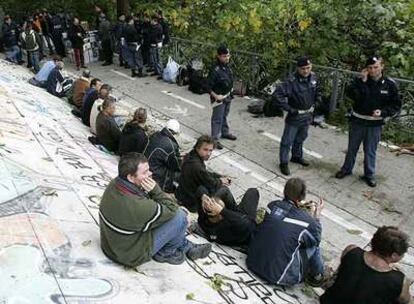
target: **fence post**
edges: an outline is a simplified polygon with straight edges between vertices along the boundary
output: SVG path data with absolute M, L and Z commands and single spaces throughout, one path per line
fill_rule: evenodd
M 339 75 L 338 71 L 334 71 L 333 74 L 332 86 L 332 90 L 329 107 L 329 113 L 333 113 L 336 109 L 338 97 L 339 89 Z

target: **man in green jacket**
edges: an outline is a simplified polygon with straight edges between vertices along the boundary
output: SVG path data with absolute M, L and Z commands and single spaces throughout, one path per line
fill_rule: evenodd
M 118 165 L 118 177 L 111 181 L 103 195 L 99 210 L 101 243 L 101 247 L 106 256 L 118 263 L 131 267 L 135 267 L 153 259 L 159 262 L 164 262 L 172 264 L 180 264 L 184 262 L 186 256 L 192 260 L 207 257 L 211 250 L 211 244 L 194 244 L 187 240 L 185 236 L 188 223 L 186 209 L 178 206 L 172 197 L 164 193 L 152 178 L 147 159 L 140 153 L 131 152 L 122 156 Z

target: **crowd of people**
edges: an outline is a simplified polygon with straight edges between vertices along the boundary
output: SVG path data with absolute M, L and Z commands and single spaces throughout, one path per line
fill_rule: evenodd
M 269 202 L 262 222 L 256 221 L 260 192 L 255 188 L 248 189 L 238 204 L 229 189 L 233 178 L 207 169 L 206 163 L 215 149 L 223 149 L 220 139 L 236 140 L 227 120 L 233 95 L 233 73 L 229 65 L 230 51 L 225 45 L 217 48 L 217 60 L 203 86 L 209 94 L 212 107 L 211 135 L 202 135 L 196 141 L 192 150 L 183 156 L 177 138 L 180 133 L 180 123 L 174 119 L 169 119 L 161 130 L 154 130 L 147 124 L 147 110 L 141 107 L 135 110 L 130 120 L 124 123 L 128 114 L 118 108 L 111 86 L 98 78 L 93 78 L 84 61 L 83 45 L 86 32 L 76 16 L 67 25 L 59 14 L 51 16 L 46 9 L 24 22 L 21 29 L 6 15 L 2 29 L 7 61 L 19 64 L 23 62 L 21 48 L 26 51 L 28 65 L 37 74 L 28 82 L 45 89 L 54 96 L 67 98 L 73 106 L 72 113 L 91 130 L 90 142 L 103 150 L 120 156 L 117 177 L 111 181 L 103 194 L 99 210 L 101 246 L 106 256 L 117 263 L 131 267 L 136 267 L 152 259 L 160 263 L 181 264 L 188 258 L 193 260 L 207 257 L 211 250 L 211 242 L 242 248 L 247 253 L 246 264 L 250 270 L 269 283 L 285 286 L 291 286 L 305 281 L 312 286 L 322 286 L 327 289 L 320 300 L 322 304 L 361 303 L 410 303 L 409 287 L 412 282 L 393 265 L 400 261 L 408 249 L 408 236 L 396 227 L 384 226 L 378 229 L 372 238 L 370 251 L 351 244 L 342 253 L 340 266 L 333 276 L 326 267 L 321 252 L 322 227 L 319 219 L 324 206 L 324 201 L 306 201 L 306 182 L 299 178 L 287 179 L 282 199 Z M 361 75 L 347 89 L 347 95 L 355 102 L 350 120 L 349 145 L 344 165 L 335 175 L 340 179 L 351 174 L 359 146 L 363 143 L 365 156 L 363 181 L 375 188 L 375 158 L 384 118 L 395 115 L 402 106 L 395 83 L 383 74 L 384 60 L 374 56 L 369 58 Z M 113 49 L 119 53 L 119 64 L 132 70 L 132 76 L 142 77 L 149 70 L 160 76 L 163 70 L 159 58 L 159 48 L 168 42 L 168 26 L 160 11 L 148 18 L 120 15 L 117 23 L 112 26 L 102 8 L 96 7 L 96 23 L 102 48 L 103 65 L 113 64 Z M 319 81 L 312 69 L 312 64 L 308 56 L 297 59 L 297 70 L 277 87 L 273 95 L 274 103 L 287 112 L 280 150 L 280 172 L 290 176 L 289 161 L 305 166 L 309 166 L 303 155 L 303 147 L 314 110 L 321 102 Z M 66 30 L 73 49 L 76 67 L 84 69 L 81 76 L 74 81 L 64 76 L 62 57 L 66 56 L 62 33 Z M 202 235 L 208 242 L 196 244 L 186 238 L 188 231 Z M 40 67 L 40 58 L 44 57 L 46 44 L 52 56 Z M 191 224 L 189 213 L 198 213 L 197 224 Z

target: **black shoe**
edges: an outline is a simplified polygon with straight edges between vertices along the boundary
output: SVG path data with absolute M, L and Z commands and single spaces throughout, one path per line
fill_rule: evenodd
M 345 177 L 349 175 L 351 175 L 351 173 L 348 173 L 344 171 L 341 170 L 339 171 L 335 174 L 335 178 L 339 179 L 343 179 Z
M 288 176 L 290 175 L 290 171 L 288 165 L 289 164 L 282 164 L 282 162 L 279 166 L 280 170 L 282 174 Z
M 219 141 L 215 141 L 214 148 L 220 150 L 224 148 L 220 142 Z
M 129 69 L 131 67 L 127 64 L 125 64 L 124 67 L 125 69 Z
M 105 62 L 101 65 L 104 66 L 108 66 L 113 64 L 110 62 Z
M 232 140 L 236 140 L 238 138 L 234 135 L 229 133 L 229 134 L 222 135 L 221 138 Z
M 376 184 L 375 178 L 372 177 L 360 176 L 360 180 L 364 181 L 369 187 L 376 187 L 377 183 Z
M 212 247 L 211 243 L 206 243 L 204 244 L 193 244 L 193 246 L 186 254 L 189 259 L 194 260 L 204 258 L 208 256 L 211 251 Z
M 302 158 L 292 158 L 290 161 L 294 163 L 300 164 L 301 165 L 305 167 L 309 166 L 311 164 Z
M 82 65 L 81 68 L 86 69 L 87 69 L 87 66 L 86 65 Z
M 178 265 L 183 263 L 185 261 L 185 257 L 184 253 L 180 250 L 176 250 L 174 255 L 166 257 L 161 255 L 155 254 L 153 257 L 154 260 L 160 263 L 166 263 L 174 265 Z

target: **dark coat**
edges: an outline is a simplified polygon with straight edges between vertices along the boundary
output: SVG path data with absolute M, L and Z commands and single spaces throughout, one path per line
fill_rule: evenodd
M 173 182 L 175 181 L 175 176 L 177 172 L 180 172 L 181 168 L 181 164 L 179 146 L 175 138 L 167 128 L 163 128 L 162 130 L 152 135 L 144 153 L 148 160 L 150 168 L 153 174 L 153 178 L 160 186 L 164 191 L 173 192 L 174 188 Z
M 86 33 L 85 31 L 81 25 L 75 25 L 73 23 L 69 30 L 68 35 L 70 41 L 71 41 L 73 49 L 74 48 L 79 49 L 83 48 L 84 41 L 82 40 L 86 37 Z M 80 36 L 78 35 L 79 33 L 80 35 Z
M 148 31 L 148 37 L 149 45 L 153 46 L 151 47 L 156 47 L 158 43 L 163 41 L 163 29 L 161 25 L 159 24 L 151 24 Z
M 5 21 L 2 26 L 3 43 L 6 48 L 10 48 L 17 45 L 18 43 L 19 31 L 16 24 L 12 21 L 9 26 Z
M 185 158 L 181 168 L 181 172 L 179 180 L 179 185 L 175 193 L 176 198 L 185 206 L 192 210 L 196 210 L 200 203 L 200 199 L 198 192 L 200 186 L 204 186 L 209 193 L 215 193 L 222 184 L 219 174 L 208 171 L 204 162 L 199 156 L 196 150 L 192 150 Z
M 81 111 L 82 121 L 86 126 L 90 127 L 90 114 L 95 101 L 97 100 L 99 96 L 98 91 L 94 88 L 89 88 L 86 92 L 84 98 Z
M 117 153 L 118 151 L 120 138 L 121 136 L 121 131 L 112 116 L 108 116 L 101 112 L 97 115 L 96 124 L 96 133 L 99 144 L 100 143 L 109 151 Z
M 46 85 L 47 92 L 48 92 L 53 95 L 60 97 L 61 93 L 56 91 L 58 83 L 62 83 L 64 80 L 64 79 L 59 68 L 57 67 L 55 67 L 49 74 Z
M 144 129 L 136 123 L 132 122 L 128 122 L 124 127 L 122 131 L 119 147 L 119 153 L 122 157 L 122 155 L 130 152 L 134 152 L 143 153 L 148 143 L 148 137 Z

